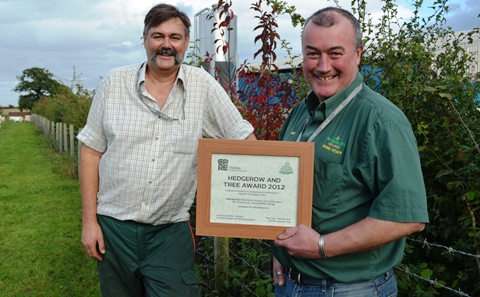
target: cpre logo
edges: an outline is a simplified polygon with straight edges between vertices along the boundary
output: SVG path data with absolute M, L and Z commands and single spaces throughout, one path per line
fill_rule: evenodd
M 219 159 L 218 162 L 218 171 L 228 171 L 228 159 Z

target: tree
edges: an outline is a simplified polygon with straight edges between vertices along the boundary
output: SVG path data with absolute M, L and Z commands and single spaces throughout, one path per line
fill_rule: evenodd
M 34 104 L 39 101 L 43 97 L 51 97 L 57 92 L 61 84 L 61 83 L 54 78 L 54 75 L 47 70 L 42 68 L 34 67 L 33 68 L 25 69 L 20 76 L 16 76 L 19 82 L 13 91 L 21 93 L 19 97 L 19 107 L 21 110 L 26 109 L 32 110 Z
M 284 3 L 276 1 L 266 3 L 271 6 L 271 12 L 265 11 L 262 7 L 263 0 L 251 4 L 251 9 L 258 13 L 257 19 L 259 24 L 253 29 L 260 32 L 254 40 L 259 43 L 259 48 L 255 53 L 253 59 L 260 55 L 262 62 L 258 69 L 253 69 L 245 63 L 237 70 L 236 77 L 244 82 L 245 88 L 239 92 L 235 79 L 226 85 L 226 90 L 231 96 L 232 100 L 237 106 L 245 119 L 249 121 L 254 127 L 254 133 L 258 139 L 267 140 L 274 140 L 278 139 L 280 129 L 291 107 L 299 99 L 293 93 L 300 85 L 305 86 L 301 81 L 301 73 L 295 71 L 290 76 L 280 75 L 275 63 L 277 56 L 275 52 L 278 43 L 281 39 L 277 31 L 278 25 L 276 19 L 278 13 L 290 13 L 293 21 L 302 21 L 296 12 L 294 7 L 286 7 Z M 219 0 L 216 9 L 220 11 L 220 15 L 234 15 L 231 11 L 232 1 Z M 233 29 L 230 25 L 231 18 L 225 18 L 225 20 L 218 23 L 214 29 L 229 32 Z M 222 43 L 216 40 L 219 44 L 217 48 L 217 52 L 221 51 L 225 54 L 230 45 Z M 213 56 L 207 54 L 204 63 L 209 63 Z M 288 47 L 288 43 L 282 41 L 282 47 Z M 217 80 L 222 80 L 220 75 L 215 74 Z M 213 69 L 216 74 L 217 69 Z
M 81 128 L 85 126 L 88 114 L 95 92 L 86 89 L 80 84 L 75 84 L 75 92 L 65 85 L 61 85 L 56 93 L 51 97 L 44 97 L 34 104 L 32 112 L 47 118 L 51 121 L 72 124 L 76 127 Z

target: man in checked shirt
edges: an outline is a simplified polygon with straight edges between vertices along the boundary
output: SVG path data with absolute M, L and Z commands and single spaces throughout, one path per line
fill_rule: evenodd
M 145 17 L 143 37 L 147 58 L 145 63 L 115 69 L 108 74 L 98 88 L 88 116 L 87 124 L 78 136 L 83 143 L 80 166 L 80 179 L 83 207 L 83 219 L 82 242 L 88 255 L 97 259 L 102 296 L 200 296 L 199 281 L 194 271 L 194 238 L 188 223 L 189 211 L 195 197 L 197 170 L 197 144 L 199 138 L 242 139 L 255 140 L 252 126 L 243 119 L 221 86 L 206 71 L 182 64 L 189 42 L 190 21 L 187 15 L 171 5 L 159 4 L 151 9 Z

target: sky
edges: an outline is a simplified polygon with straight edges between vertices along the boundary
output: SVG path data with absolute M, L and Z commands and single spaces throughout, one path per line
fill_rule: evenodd
M 17 106 L 19 93 L 11 91 L 18 83 L 17 77 L 26 69 L 34 67 L 44 68 L 50 72 L 67 86 L 71 86 L 73 78 L 89 90 L 94 90 L 110 70 L 119 67 L 144 62 L 146 58 L 142 40 L 143 20 L 149 9 L 160 2 L 148 0 L 52 0 L 47 1 L 31 0 L 0 0 L 0 107 Z M 253 55 L 261 45 L 253 43 L 255 36 L 259 34 L 254 28 L 258 23 L 255 18 L 256 14 L 250 7 L 254 0 L 232 0 L 232 9 L 237 17 L 237 43 L 239 62 L 254 62 Z M 480 0 L 449 0 L 450 13 L 447 18 L 447 25 L 458 31 L 467 30 L 480 27 Z M 292 55 L 300 55 L 300 27 L 293 27 L 288 16 L 279 16 L 277 19 L 279 36 L 288 42 L 292 50 Z M 162 2 L 175 5 L 189 16 L 194 25 L 194 15 L 218 2 L 214 0 L 165 0 Z M 305 18 L 318 9 L 336 4 L 331 0 L 287 0 L 288 5 L 294 5 L 298 13 Z M 406 20 L 413 15 L 412 0 L 397 0 L 399 15 Z M 367 0 L 367 9 L 373 20 L 382 15 L 379 0 Z M 421 14 L 428 17 L 433 11 L 427 7 L 435 0 L 425 0 Z M 339 0 L 339 4 L 346 9 L 350 9 L 350 0 Z M 276 52 L 279 58 L 287 55 L 286 51 L 279 47 Z M 195 28 L 191 27 L 191 41 L 195 39 Z

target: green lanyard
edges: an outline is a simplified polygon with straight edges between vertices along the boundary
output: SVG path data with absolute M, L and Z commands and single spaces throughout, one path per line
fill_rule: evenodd
M 362 84 L 361 84 L 355 88 L 350 94 L 347 98 L 344 99 L 341 103 L 323 122 L 314 132 L 308 139 L 307 142 L 311 142 L 333 119 L 346 107 L 361 90 L 362 88 Z M 304 124 L 302 131 L 298 137 L 296 141 L 297 142 L 299 142 L 302 136 L 311 117 L 312 116 L 308 115 Z

